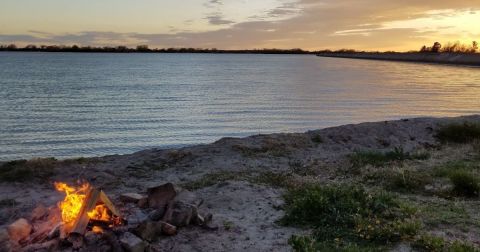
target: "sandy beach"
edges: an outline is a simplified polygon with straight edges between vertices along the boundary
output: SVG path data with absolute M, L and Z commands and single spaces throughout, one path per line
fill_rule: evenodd
M 321 185 L 338 184 L 354 184 L 370 189 L 385 188 L 420 209 L 420 218 L 425 233 L 434 234 L 448 240 L 459 239 L 480 245 L 479 198 L 467 199 L 441 195 L 451 186 L 444 178 L 435 177 L 413 190 L 396 190 L 388 186 L 389 171 L 408 171 L 414 174 L 432 174 L 437 168 L 454 161 L 468 162 L 479 158 L 475 144 L 441 143 L 436 136 L 440 128 L 453 123 L 480 123 L 480 115 L 451 118 L 420 118 L 391 121 L 373 122 L 322 129 L 303 133 L 260 135 L 243 138 L 224 138 L 210 144 L 187 147 L 180 149 L 150 149 L 127 155 L 117 155 L 94 158 L 82 158 L 65 160 L 35 159 L 47 169 L 33 174 L 5 172 L 5 168 L 13 162 L 3 162 L 0 186 L 0 225 L 4 228 L 20 217 L 26 217 L 37 205 L 53 206 L 64 197 L 53 189 L 53 182 L 60 181 L 74 184 L 77 180 L 84 180 L 108 193 L 117 204 L 119 195 L 130 192 L 144 193 L 147 188 L 170 182 L 192 191 L 205 201 L 198 210 L 213 213 L 213 223 L 220 227 L 214 231 L 206 231 L 196 227 L 181 228 L 176 236 L 160 238 L 157 242 L 150 244 L 154 251 L 289 251 L 291 247 L 287 242 L 292 235 L 308 234 L 311 229 L 281 225 L 277 222 L 285 214 L 283 196 L 289 186 L 313 182 Z M 356 163 L 352 156 L 365 151 L 382 153 L 399 150 L 412 158 L 389 161 L 381 165 Z M 391 249 L 401 251 L 402 247 L 410 247 L 408 241 L 392 245 Z M 461 214 L 456 210 L 451 210 L 451 206 L 463 209 Z M 413 158 L 415 154 L 423 154 L 422 158 Z M 373 175 L 384 174 L 379 178 Z

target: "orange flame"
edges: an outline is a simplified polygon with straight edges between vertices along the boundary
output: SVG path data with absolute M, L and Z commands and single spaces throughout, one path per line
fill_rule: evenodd
M 73 223 L 76 219 L 81 209 L 89 189 L 89 184 L 85 183 L 78 188 L 72 187 L 64 183 L 59 182 L 55 182 L 55 187 L 57 191 L 64 192 L 66 195 L 63 201 L 59 202 L 59 207 L 61 210 L 62 215 L 62 219 L 65 225 L 69 226 L 73 225 Z
M 81 211 L 86 199 L 87 195 L 91 188 L 89 184 L 85 182 L 82 186 L 76 187 L 70 186 L 65 183 L 55 182 L 55 187 L 57 191 L 64 192 L 66 195 L 63 201 L 59 202 L 58 205 L 61 211 L 62 220 L 67 229 L 72 227 L 77 218 Z M 121 224 L 122 222 L 121 218 L 113 216 L 111 212 L 106 205 L 101 202 L 97 202 L 95 208 L 86 213 L 90 220 L 102 221 L 106 223 L 111 223 L 111 225 Z M 96 231 L 100 230 L 98 226 Z

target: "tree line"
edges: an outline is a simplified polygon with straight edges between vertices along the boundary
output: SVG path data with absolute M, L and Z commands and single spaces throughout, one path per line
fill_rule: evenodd
M 242 50 L 225 50 L 213 48 L 156 48 L 152 49 L 147 45 L 140 45 L 134 48 L 123 46 L 119 46 L 111 47 L 107 46 L 103 47 L 81 46 L 74 45 L 70 46 L 58 45 L 43 45 L 39 46 L 35 45 L 28 45 L 24 47 L 19 47 L 14 44 L 7 45 L 0 45 L 0 51 L 21 51 L 44 52 L 74 52 L 117 53 L 245 53 L 268 54 L 308 54 L 315 53 L 297 48 L 293 49 L 270 49 L 266 48 L 262 49 Z

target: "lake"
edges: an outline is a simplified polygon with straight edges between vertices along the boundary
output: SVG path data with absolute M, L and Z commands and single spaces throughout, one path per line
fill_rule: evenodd
M 0 160 L 54 156 L 60 158 L 130 153 L 148 148 L 165 148 L 212 142 L 223 137 L 241 137 L 260 133 L 299 132 L 344 124 L 425 116 L 453 116 L 480 113 L 480 68 L 348 59 L 323 58 L 310 55 L 245 55 L 223 54 L 97 54 L 0 52 Z

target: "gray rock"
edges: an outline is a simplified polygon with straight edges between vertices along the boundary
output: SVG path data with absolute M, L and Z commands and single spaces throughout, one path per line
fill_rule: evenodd
M 203 199 L 199 198 L 195 193 L 185 190 L 178 193 L 179 194 L 175 197 L 175 201 L 178 201 L 193 205 L 197 207 L 197 208 L 200 207 L 203 202 Z
M 177 227 L 175 227 L 175 226 L 165 222 L 160 222 L 162 225 L 162 234 L 169 236 L 172 236 L 177 234 Z
M 188 226 L 191 222 L 193 217 L 197 215 L 198 211 L 196 207 L 190 204 L 184 203 L 179 201 L 175 201 L 174 203 L 170 205 L 163 219 L 164 221 L 172 224 L 178 227 L 183 227 Z
M 125 203 L 131 203 L 138 204 L 138 202 L 148 197 L 145 196 L 137 193 L 125 193 L 120 196 L 120 200 Z
M 133 234 L 129 232 L 123 233 L 119 240 L 121 245 L 128 252 L 144 252 L 148 244 L 138 237 Z
M 8 233 L 6 229 L 0 229 L 0 251 L 3 251 L 8 252 L 13 251 L 12 246 L 12 245 L 10 242 L 9 234 Z
M 163 185 L 147 189 L 148 199 L 148 203 L 149 207 L 154 208 L 162 208 L 166 207 L 169 202 L 172 201 L 180 190 L 177 188 L 171 183 L 168 183 Z
M 144 221 L 146 222 L 141 223 L 134 231 L 135 234 L 144 240 L 151 242 L 156 240 L 162 233 L 162 223 L 158 222 L 148 221 Z
M 158 208 L 160 209 L 155 209 L 155 210 L 149 213 L 148 218 L 153 221 L 158 221 L 162 219 L 165 214 L 166 210 L 165 208 Z
M 16 242 L 28 238 L 32 230 L 32 227 L 26 219 L 22 218 L 16 221 L 8 226 L 7 229 L 10 239 Z

